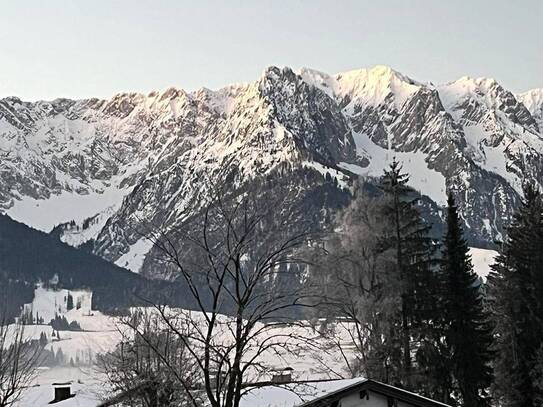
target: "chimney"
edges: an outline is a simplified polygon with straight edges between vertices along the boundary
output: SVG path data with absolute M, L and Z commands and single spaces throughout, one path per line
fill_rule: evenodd
M 56 403 L 70 398 L 76 396 L 71 394 L 71 382 L 64 382 L 62 383 L 54 383 L 52 384 L 54 388 L 55 392 L 55 396 L 53 401 L 50 403 Z

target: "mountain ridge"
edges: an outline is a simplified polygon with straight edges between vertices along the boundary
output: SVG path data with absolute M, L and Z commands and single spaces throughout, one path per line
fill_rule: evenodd
M 89 99 L 28 103 L 15 98 L 0 99 L 0 208 L 11 216 L 47 231 L 63 223 L 58 232 L 62 239 L 78 246 L 92 240 L 95 252 L 106 259 L 145 268 L 147 248 L 127 226 L 141 224 L 141 219 L 173 227 L 179 215 L 197 194 L 206 194 L 201 177 L 217 177 L 223 165 L 234 167 L 239 172 L 235 185 L 277 173 L 293 175 L 289 188 L 298 189 L 308 171 L 317 174 L 304 189 L 309 194 L 329 178 L 336 180 L 337 194 L 349 190 L 356 177 L 377 177 L 395 156 L 411 174 L 411 185 L 439 204 L 443 204 L 446 190 L 459 194 L 459 205 L 471 240 L 485 246 L 500 238 L 509 217 L 518 202 L 524 179 L 529 176 L 541 186 L 543 177 L 543 144 L 538 114 L 542 98 L 514 95 L 492 79 L 464 77 L 444 85 L 434 85 L 416 81 L 388 67 L 378 66 L 331 75 L 304 67 L 297 72 L 289 68 L 268 67 L 256 81 L 227 86 L 215 91 L 203 88 L 190 92 L 171 87 L 159 92 L 117 94 L 109 100 Z

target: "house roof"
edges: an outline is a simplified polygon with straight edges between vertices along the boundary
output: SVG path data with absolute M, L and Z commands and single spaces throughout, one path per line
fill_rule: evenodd
M 317 398 L 353 384 L 361 382 L 366 379 L 356 378 L 358 379 L 324 380 L 314 380 L 300 381 L 292 383 L 279 384 L 275 384 L 271 382 L 261 383 L 255 383 L 255 386 L 249 386 L 250 390 L 241 399 L 240 407 L 294 407 L 300 404 Z
M 399 388 L 363 378 L 328 380 L 311 380 L 294 383 L 273 385 L 257 386 L 251 389 L 249 393 L 244 395 L 241 401 L 240 407 L 315 407 L 328 406 L 333 402 L 341 399 L 350 394 L 366 390 L 396 399 L 418 407 L 450 407 L 446 405 Z
M 298 405 L 297 407 L 313 407 L 328 406 L 331 402 L 339 400 L 351 393 L 362 391 L 371 391 L 388 397 L 392 397 L 400 401 L 419 407 L 450 407 L 449 405 L 421 396 L 415 393 L 376 381 L 368 379 L 364 379 L 336 390 L 328 393 L 322 396 Z
M 56 382 L 52 383 L 52 386 L 55 387 L 68 387 L 72 385 L 72 382 L 70 381 L 66 381 L 64 382 Z

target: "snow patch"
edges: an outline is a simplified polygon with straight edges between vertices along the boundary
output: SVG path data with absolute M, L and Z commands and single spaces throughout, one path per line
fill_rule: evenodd
M 495 259 L 498 254 L 495 250 L 476 248 L 471 247 L 469 250 L 469 254 L 471 255 L 474 272 L 485 281 L 491 271 L 491 266 L 495 261 Z
M 315 170 L 322 174 L 325 178 L 328 174 L 331 178 L 335 178 L 337 180 L 340 187 L 345 189 L 348 188 L 348 176 L 340 171 L 336 169 L 328 167 L 320 163 L 313 161 L 305 161 L 301 163 L 303 168 L 310 168 Z
M 94 216 L 112 206 L 118 206 L 124 197 L 129 191 L 125 189 L 118 189 L 113 187 L 100 192 L 94 192 L 84 195 L 64 191 L 59 195 L 53 195 L 48 199 L 41 199 L 37 200 L 33 198 L 25 196 L 20 200 L 15 200 L 13 206 L 5 213 L 15 220 L 28 224 L 35 228 L 45 232 L 49 232 L 57 225 L 71 221 L 81 222 L 86 219 Z
M 354 139 L 359 155 L 369 158 L 370 164 L 366 167 L 361 167 L 357 165 L 345 163 L 339 163 L 340 167 L 362 176 L 379 177 L 383 175 L 385 169 L 388 169 L 394 158 L 402 165 L 403 171 L 409 173 L 409 185 L 420 193 L 428 196 L 435 202 L 440 205 L 445 205 L 446 201 L 446 181 L 444 176 L 440 173 L 432 169 L 428 168 L 425 158 L 425 154 L 421 152 L 399 152 L 385 149 L 379 146 L 369 139 L 365 134 L 353 133 Z
M 150 250 L 153 246 L 153 242 L 150 240 L 143 237 L 138 240 L 135 244 L 131 245 L 129 251 L 121 256 L 120 258 L 115 261 L 115 265 L 126 268 L 134 272 L 138 273 L 142 267 L 145 257 Z

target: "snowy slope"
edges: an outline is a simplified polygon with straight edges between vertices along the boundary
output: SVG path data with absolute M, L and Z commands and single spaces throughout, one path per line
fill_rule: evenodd
M 46 289 L 40 283 L 35 290 L 33 302 L 25 305 L 24 312 L 32 313 L 35 319 L 39 315 L 47 325 L 56 315 L 68 314 L 68 296 L 71 295 L 73 299 L 73 303 L 74 307 L 79 307 L 82 313 L 90 311 L 92 302 L 92 292 L 84 290 L 69 290 L 65 289 L 55 290 Z
M 355 134 L 354 137 L 358 154 L 365 157 L 369 160 L 369 164 L 366 168 L 355 164 L 340 163 L 339 166 L 362 176 L 379 177 L 383 174 L 384 170 L 389 168 L 394 159 L 402 164 L 402 170 L 410 174 L 409 185 L 422 194 L 429 196 L 432 200 L 440 205 L 446 204 L 446 180 L 443 174 L 429 168 L 425 160 L 425 155 L 421 152 L 397 152 L 393 150 L 384 148 L 376 144 L 372 141 L 364 134 Z
M 129 247 L 129 250 L 116 260 L 115 262 L 118 266 L 123 267 L 137 273 L 141 270 L 145 257 L 149 252 L 153 246 L 153 242 L 145 237 L 142 237 Z
M 72 295 L 76 295 L 82 298 L 83 307 L 69 311 L 58 304 L 63 302 L 65 292 L 45 289 L 39 286 L 35 292 L 35 299 L 32 305 L 35 312 L 44 315 L 54 311 L 72 321 L 77 321 L 84 331 L 60 331 L 60 338 L 53 337 L 51 327 L 46 325 L 25 325 L 25 336 L 38 339 L 41 333 L 45 333 L 49 342 L 45 348 L 56 354 L 61 350 L 65 358 L 65 364 L 48 368 L 41 367 L 32 387 L 26 390 L 18 406 L 34 405 L 45 406 L 53 397 L 52 383 L 70 381 L 75 397 L 60 404 L 64 406 L 93 406 L 107 394 L 107 388 L 104 384 L 102 375 L 93 365 L 98 354 L 112 350 L 121 339 L 122 326 L 116 318 L 106 316 L 95 310 L 90 309 L 89 305 L 91 293 L 71 291 Z M 285 325 L 274 328 L 269 335 L 287 344 L 288 348 L 297 350 L 294 354 L 278 348 L 263 354 L 259 360 L 262 365 L 275 369 L 292 367 L 294 380 L 311 380 L 338 379 L 345 374 L 342 356 L 324 340 L 321 348 L 306 344 L 308 338 L 316 338 L 317 334 L 309 325 L 305 327 Z M 286 407 L 324 394 L 351 382 L 342 380 L 313 384 L 289 386 L 284 389 L 267 388 L 254 391 L 248 394 L 243 402 L 242 406 L 268 406 Z M 231 342 L 231 332 L 227 326 L 228 317 L 221 317 L 216 340 L 225 343 Z M 264 375 L 256 371 L 249 371 L 248 381 L 271 380 L 271 374 Z M 198 312 L 172 310 L 172 312 L 187 312 L 196 324 L 204 317 Z M 338 326 L 338 335 L 348 341 L 348 333 Z M 268 404 L 276 401 L 288 404 Z M 259 325 L 254 328 L 258 330 L 264 328 Z M 70 366 L 73 360 L 75 366 Z
M 71 392 L 76 396 L 69 399 L 55 404 L 55 406 L 64 407 L 96 407 L 101 401 L 104 394 L 104 384 L 102 383 L 100 374 L 94 368 L 70 367 L 56 367 L 54 368 L 41 368 L 31 387 L 24 392 L 20 401 L 13 406 L 18 407 L 27 407 L 29 406 L 42 407 L 50 406 L 49 402 L 54 399 L 54 392 L 53 383 L 63 382 L 71 382 Z

